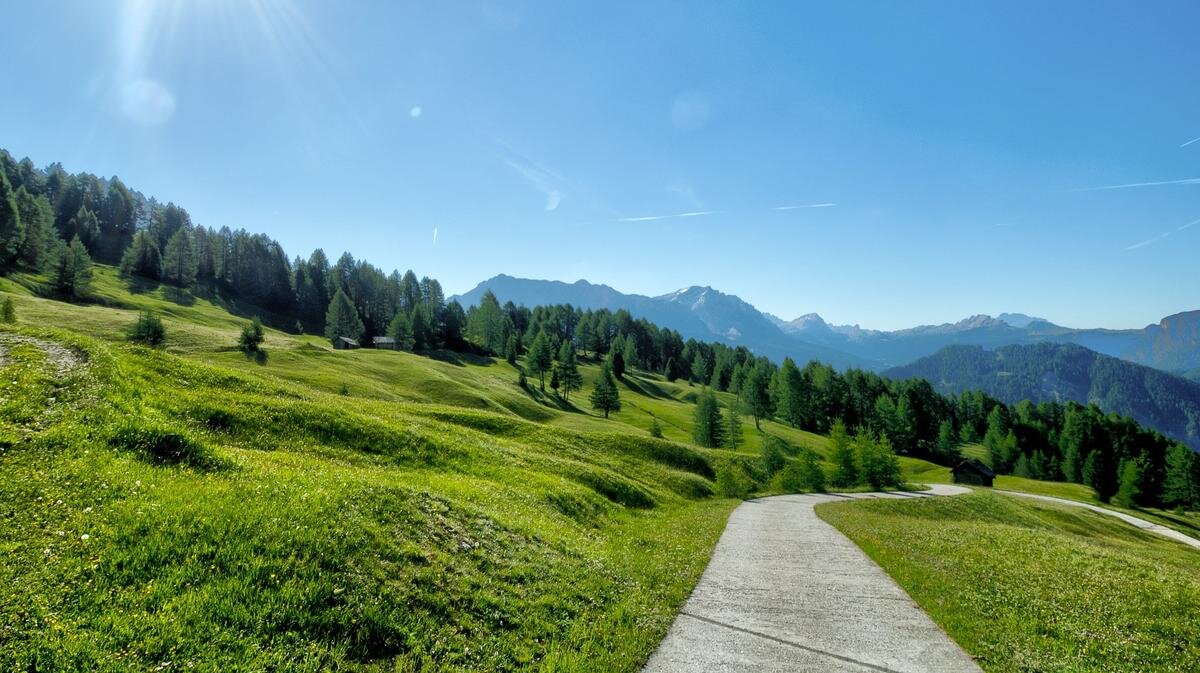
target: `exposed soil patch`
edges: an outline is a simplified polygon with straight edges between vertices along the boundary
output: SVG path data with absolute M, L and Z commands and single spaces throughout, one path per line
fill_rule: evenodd
M 53 369 L 56 376 L 62 378 L 85 366 L 88 362 L 85 354 L 79 351 L 55 342 L 28 336 L 8 333 L 0 333 L 0 366 L 7 364 L 7 357 L 8 349 L 17 344 L 29 344 L 39 349 L 45 356 L 49 367 Z

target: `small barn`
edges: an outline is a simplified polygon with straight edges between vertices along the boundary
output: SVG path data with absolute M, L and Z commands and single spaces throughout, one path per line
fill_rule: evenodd
M 994 471 L 977 459 L 972 458 L 963 461 L 952 467 L 953 482 L 959 484 L 966 484 L 992 487 L 995 476 Z
M 397 342 L 395 338 L 388 336 L 375 336 L 372 340 L 374 349 L 384 349 L 397 350 Z
M 333 342 L 334 348 L 338 350 L 347 350 L 360 348 L 358 342 L 347 337 L 337 337 Z

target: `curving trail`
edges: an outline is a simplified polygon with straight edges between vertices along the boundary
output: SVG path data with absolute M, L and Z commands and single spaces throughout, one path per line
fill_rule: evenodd
M 881 498 L 918 498 L 964 494 L 970 489 L 938 484 L 926 492 L 786 495 L 745 502 L 735 510 L 698 585 L 644 671 L 656 673 L 693 671 L 947 673 L 977 673 L 981 670 L 967 654 L 943 632 L 889 576 L 846 537 L 814 514 L 815 504 L 848 499 Z
M 1173 529 L 1125 513 L 1086 503 L 1055 497 L 1003 490 L 995 490 L 994 492 L 1006 495 L 1036 500 L 1074 507 L 1080 507 L 1101 514 L 1117 518 L 1140 529 L 1178 541 L 1193 548 L 1200 549 L 1200 540 Z

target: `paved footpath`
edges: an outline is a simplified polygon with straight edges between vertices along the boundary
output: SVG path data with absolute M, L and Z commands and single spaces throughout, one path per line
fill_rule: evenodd
M 745 502 L 734 511 L 700 581 L 662 643 L 646 665 L 644 672 L 792 672 L 977 673 L 981 670 L 967 654 L 943 632 L 889 576 L 846 537 L 816 516 L 812 508 L 819 503 L 861 498 L 917 498 L 965 493 L 969 489 L 941 484 L 921 493 L 786 495 Z
M 1084 508 L 1102 514 L 1118 518 L 1142 530 L 1170 538 L 1200 550 L 1200 540 L 1189 536 L 1176 530 L 1121 512 L 1086 503 L 1050 496 L 1037 495 L 1012 491 L 996 490 L 997 493 L 1058 504 Z

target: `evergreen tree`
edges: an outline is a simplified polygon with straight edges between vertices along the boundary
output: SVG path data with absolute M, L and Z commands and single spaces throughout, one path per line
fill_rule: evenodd
M 564 398 L 568 401 L 571 392 L 582 387 L 583 379 L 578 371 L 574 346 L 570 341 L 564 341 L 560 348 L 558 356 L 557 373 L 563 392 Z
M 1117 489 L 1115 469 L 1112 463 L 1108 450 L 1104 447 L 1099 447 L 1088 453 L 1083 468 L 1083 475 L 1084 483 L 1093 488 L 1099 500 L 1106 503 L 1110 501 Z
M 152 236 L 144 231 L 139 231 L 134 237 L 122 256 L 119 267 L 120 274 L 125 277 L 137 276 L 157 280 L 161 278 L 161 260 L 157 244 Z
M 325 335 L 332 343 L 342 336 L 358 342 L 364 333 L 365 327 L 349 297 L 339 288 L 335 293 L 326 312 L 325 326 Z
M 505 358 L 508 363 L 515 365 L 520 354 L 520 341 L 518 337 L 514 332 L 508 337 L 504 353 Z
M 843 422 L 838 418 L 832 425 L 830 431 L 830 439 L 832 446 L 830 458 L 834 466 L 833 485 L 839 487 L 849 487 L 858 483 L 859 477 L 859 472 L 855 454 L 849 435 Z
M 625 362 L 623 352 L 615 349 L 609 351 L 608 362 L 611 370 L 617 379 L 622 379 L 625 372 Z
M 401 350 L 410 351 L 414 349 L 414 339 L 411 318 L 401 310 L 397 312 L 388 326 L 387 335 L 395 339 L 397 348 Z
M 740 415 L 735 402 L 726 407 L 726 423 L 725 434 L 726 438 L 725 445 L 731 449 L 736 449 L 741 445 L 743 437 L 743 432 Z
M 897 487 L 901 482 L 901 474 L 899 462 L 886 435 L 875 441 L 866 430 L 860 430 L 854 441 L 856 458 L 860 471 L 860 478 L 875 490 Z
M 69 300 L 83 298 L 90 292 L 92 281 L 92 265 L 90 255 L 77 235 L 68 245 L 59 241 L 56 247 L 55 261 L 51 273 L 51 280 L 56 293 Z
M 243 328 L 239 336 L 238 346 L 241 351 L 248 355 L 260 352 L 262 344 L 265 338 L 264 334 L 264 330 L 260 319 L 256 316 L 248 323 Z
M 137 343 L 141 343 L 153 347 L 161 345 L 165 340 L 165 329 L 160 319 L 149 311 L 143 311 L 129 329 L 127 333 L 128 340 Z
M 418 302 L 413 308 L 410 318 L 414 352 L 429 350 L 435 347 L 435 340 L 429 312 L 424 303 Z
M 938 429 L 938 434 L 936 448 L 938 456 L 943 461 L 950 462 L 957 460 L 960 456 L 958 441 L 953 429 L 953 422 L 949 419 L 945 419 L 940 422 Z
M 528 370 L 539 377 L 540 390 L 545 391 L 545 375 L 553 365 L 553 352 L 549 339 L 544 330 L 539 330 L 532 343 L 526 357 L 526 365 Z
M 49 237 L 52 236 L 53 212 L 46 195 L 29 193 L 24 185 L 16 191 L 16 203 L 21 223 L 24 229 L 24 238 L 21 248 L 21 262 L 26 268 L 37 271 L 41 270 L 46 260 L 46 253 L 49 246 Z
M 720 407 L 715 395 L 711 389 L 705 389 L 697 399 L 694 411 L 693 440 L 697 445 L 713 448 L 723 445 L 725 430 Z
M 774 407 L 775 415 L 788 423 L 793 427 L 800 427 L 805 420 L 804 385 L 802 374 L 793 360 L 789 357 L 784 359 L 783 363 L 773 376 L 770 388 L 771 397 Z
M 472 309 L 467 321 L 467 337 L 490 353 L 495 354 L 501 354 L 506 346 L 505 329 L 507 318 L 494 293 L 489 290 L 484 293 L 478 306 Z
M 1121 462 L 1119 469 L 1119 484 L 1115 499 L 1116 503 L 1123 507 L 1130 508 L 1135 507 L 1141 494 L 1140 485 L 1142 477 L 1143 466 L 1135 459 L 1126 459 Z
M 554 392 L 557 396 L 561 384 L 559 378 L 559 371 L 558 367 L 552 367 L 550 383 L 550 387 Z
M 767 480 L 772 478 L 784 468 L 788 463 L 785 453 L 786 442 L 772 435 L 764 435 L 761 447 L 761 464 Z
M 603 411 L 605 418 L 609 417 L 610 412 L 620 411 L 621 407 L 617 385 L 607 365 L 603 365 L 590 397 L 592 408 Z
M 761 430 L 760 423 L 761 418 L 769 418 L 771 407 L 769 393 L 770 376 L 769 365 L 768 361 L 762 360 L 753 364 L 750 368 L 739 388 L 738 395 L 745 410 L 753 416 L 756 429 Z
M 15 305 L 11 297 L 5 297 L 2 305 L 0 305 L 0 322 L 7 324 L 15 324 L 17 320 L 15 308 Z
M 622 353 L 624 368 L 632 369 L 641 367 L 640 357 L 638 353 L 636 344 L 634 340 L 627 337 L 624 341 L 624 345 Z
M 1172 443 L 1168 449 L 1165 457 L 1166 469 L 1162 498 L 1165 505 L 1174 507 L 1193 508 L 1200 507 L 1200 457 L 1188 447 L 1179 443 Z
M 197 273 L 198 261 L 190 228 L 179 228 L 170 238 L 162 254 L 162 279 L 166 282 L 181 288 L 191 287 L 195 282 Z
M 7 177 L 4 170 L 0 170 L 0 269 L 8 269 L 17 260 L 21 253 L 25 237 L 25 229 L 22 224 L 15 194 Z

